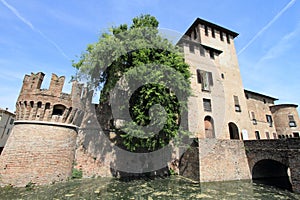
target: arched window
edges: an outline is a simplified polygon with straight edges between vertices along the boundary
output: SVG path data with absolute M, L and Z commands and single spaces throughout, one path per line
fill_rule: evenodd
M 212 117 L 208 116 L 207 115 L 204 119 L 205 135 L 206 138 L 215 138 L 214 126 L 214 122 Z
M 239 139 L 239 134 L 238 127 L 233 123 L 231 122 L 228 124 L 230 136 L 230 139 Z
M 50 103 L 46 103 L 45 105 L 45 109 L 50 109 Z
M 41 108 L 42 104 L 42 102 L 40 101 L 37 103 L 37 107 L 40 108 Z

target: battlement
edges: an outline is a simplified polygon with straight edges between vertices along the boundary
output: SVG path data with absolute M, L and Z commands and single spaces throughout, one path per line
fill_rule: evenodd
M 83 114 L 82 108 L 83 106 L 83 99 L 86 99 L 87 92 L 83 85 L 75 81 L 72 84 L 72 89 L 70 94 L 62 92 L 65 80 L 65 76 L 57 76 L 56 74 L 52 74 L 49 89 L 42 89 L 40 88 L 42 84 L 45 74 L 41 72 L 35 73 L 31 73 L 31 75 L 25 75 L 23 82 L 22 88 L 16 104 L 16 120 L 24 120 L 45 121 L 52 122 L 65 123 L 79 125 L 80 122 L 78 120 Z

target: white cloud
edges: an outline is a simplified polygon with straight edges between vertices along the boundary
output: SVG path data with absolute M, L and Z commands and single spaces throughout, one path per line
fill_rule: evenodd
M 238 53 L 238 55 L 239 55 L 247 49 L 251 44 L 267 30 L 272 24 L 278 20 L 281 15 L 285 12 L 292 6 L 293 6 L 296 1 L 297 0 L 291 0 L 281 11 L 276 14 L 270 22 L 266 25 L 251 39 Z
M 297 45 L 297 42 L 294 41 L 300 37 L 300 23 L 299 23 L 296 29 L 282 37 L 282 39 L 269 49 L 265 55 L 263 55 L 255 66 L 255 67 L 259 67 L 264 61 L 280 57 L 283 53 L 287 51 L 293 47 L 293 45 Z
M 65 57 L 66 59 L 71 60 L 62 49 L 58 44 L 48 37 L 41 31 L 35 27 L 34 28 L 33 24 L 19 13 L 18 10 L 11 5 L 9 4 L 4 0 L 0 0 L 3 5 L 7 8 L 20 20 L 26 25 L 32 29 L 34 31 L 38 33 L 46 40 L 50 43 L 59 51 L 61 55 Z

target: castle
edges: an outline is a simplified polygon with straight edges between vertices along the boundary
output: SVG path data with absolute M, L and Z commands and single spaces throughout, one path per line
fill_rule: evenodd
M 270 140 L 294 137 L 299 137 L 300 130 L 298 126 L 300 122 L 296 104 L 273 104 L 278 99 L 266 95 L 243 89 L 234 43 L 234 39 L 238 34 L 225 28 L 198 18 L 192 24 L 178 43 L 183 47 L 185 62 L 190 66 L 193 95 L 189 98 L 188 111 L 188 129 L 197 140 L 197 150 L 185 153 L 182 157 L 181 167 L 189 162 L 192 168 L 187 167 L 184 171 L 179 170 L 182 175 L 193 177 L 201 182 L 230 180 L 251 179 L 251 175 L 243 141 L 266 139 Z M 62 93 L 64 78 L 52 75 L 50 86 L 47 90 L 40 89 L 45 74 L 40 72 L 36 74 L 25 75 L 22 88 L 16 104 L 16 119 L 12 134 L 9 138 L 0 158 L 1 185 L 10 184 L 18 186 L 23 186 L 30 182 L 42 184 L 69 179 L 73 167 L 80 169 L 86 177 L 99 176 L 114 176 L 113 164 L 116 162 L 113 158 L 116 153 L 111 150 L 111 146 L 103 137 L 103 130 L 100 130 L 95 105 L 89 103 L 92 94 L 83 88 L 82 84 L 74 82 L 71 94 Z M 110 132 L 109 136 L 113 138 L 115 133 Z

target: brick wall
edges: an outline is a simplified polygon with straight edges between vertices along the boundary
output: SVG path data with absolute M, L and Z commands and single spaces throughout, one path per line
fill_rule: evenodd
M 244 146 L 243 141 L 237 140 L 227 140 L 207 139 L 203 139 L 199 141 L 200 178 L 200 182 L 221 181 L 236 180 L 249 179 L 251 178 Z
M 75 150 L 77 133 L 74 127 L 66 125 L 51 124 L 41 123 L 23 122 L 15 125 L 11 135 L 8 140 L 5 148 L 0 158 L 0 172 L 1 176 L 0 181 L 1 185 L 5 185 L 10 184 L 16 186 L 24 186 L 30 182 L 38 184 L 48 184 L 53 182 L 65 180 L 69 178 L 71 174 Z

